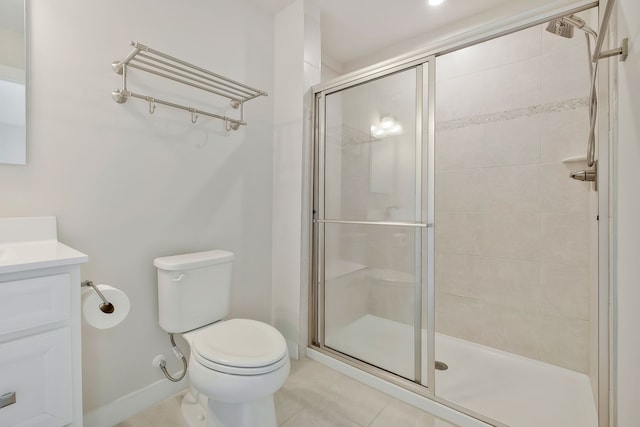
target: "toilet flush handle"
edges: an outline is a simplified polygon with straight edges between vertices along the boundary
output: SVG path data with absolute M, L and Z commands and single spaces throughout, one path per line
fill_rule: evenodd
M 182 273 L 181 273 L 175 278 L 171 279 L 171 281 L 176 282 L 182 281 L 186 276 L 186 274 Z

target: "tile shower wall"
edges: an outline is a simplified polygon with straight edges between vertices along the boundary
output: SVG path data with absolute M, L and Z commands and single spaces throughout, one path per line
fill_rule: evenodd
M 585 38 L 578 30 L 573 40 L 554 36 L 538 26 L 439 57 L 437 62 L 436 107 L 436 173 L 435 177 L 437 326 L 438 332 L 587 373 L 589 369 L 590 268 L 589 209 L 590 184 L 569 180 L 569 171 L 585 168 L 584 162 L 562 162 L 566 158 L 584 155 L 588 125 L 587 103 L 589 75 Z

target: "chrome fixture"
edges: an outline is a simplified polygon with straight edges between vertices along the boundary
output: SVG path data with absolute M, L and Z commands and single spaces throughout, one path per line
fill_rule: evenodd
M 237 130 L 241 125 L 245 125 L 243 110 L 244 102 L 260 96 L 267 96 L 267 93 L 176 58 L 136 42 L 129 42 L 134 48 L 123 60 L 112 62 L 112 67 L 115 72 L 123 76 L 122 89 L 117 89 L 112 92 L 112 97 L 116 103 L 124 103 L 131 97 L 146 100 L 149 104 L 149 114 L 153 114 L 157 103 L 190 112 L 191 123 L 196 123 L 199 115 L 215 118 L 224 121 L 226 131 Z M 127 72 L 130 67 L 229 99 L 230 104 L 233 109 L 240 109 L 240 118 L 233 118 L 170 102 L 132 92 L 127 89 Z
M 563 17 L 555 19 L 549 22 L 546 30 L 554 34 L 567 38 L 572 38 L 574 34 L 573 27 L 577 28 L 594 37 L 594 40 L 597 39 L 597 34 L 594 30 L 587 26 L 585 21 L 576 15 L 571 15 L 569 16 Z
M 570 177 L 577 180 L 591 182 L 596 181 L 597 172 L 594 170 L 583 170 L 575 172 L 571 172 Z
M 582 170 L 575 172 L 570 172 L 570 178 L 580 181 L 587 182 L 594 182 L 594 189 L 598 192 L 598 163 L 597 159 L 594 163 L 593 169 Z
M 81 286 L 87 286 L 92 288 L 96 292 L 103 302 L 99 307 L 102 312 L 106 314 L 110 314 L 114 313 L 115 309 L 112 303 L 109 302 L 95 284 L 89 280 L 81 282 Z
M 594 30 L 587 26 L 585 21 L 576 15 L 572 15 L 552 20 L 547 27 L 546 30 L 554 34 L 567 38 L 573 37 L 573 27 L 577 28 L 585 32 L 589 62 L 589 67 L 591 80 L 590 85 L 589 107 L 590 129 L 587 147 L 587 166 L 592 167 L 595 159 L 595 130 L 597 115 L 597 91 L 596 93 L 597 62 L 592 55 L 591 48 L 591 41 L 589 36 L 593 37 L 597 44 L 598 35 Z
M 444 371 L 449 369 L 447 368 L 449 368 L 447 364 L 441 361 L 435 361 L 435 369 L 437 370 Z
M 546 30 L 554 34 L 567 38 L 572 38 L 574 35 L 574 27 L 570 24 L 564 22 L 562 18 L 558 18 L 560 19 L 555 19 L 549 22 L 548 26 L 547 26 Z
M 594 30 L 587 26 L 585 21 L 579 17 L 575 15 L 571 15 L 560 19 L 563 21 L 587 33 L 597 39 L 597 34 Z
M 316 219 L 312 222 L 320 224 L 338 224 L 361 225 L 378 225 L 387 226 L 402 227 L 425 228 L 432 228 L 434 224 L 430 223 L 416 223 L 397 221 L 399 222 L 385 221 L 364 221 L 342 220 Z
M 182 361 L 183 366 L 183 370 L 181 374 L 177 377 L 173 377 L 168 371 L 166 367 L 166 361 L 163 357 L 159 358 L 157 367 L 159 367 L 164 375 L 167 379 L 173 382 L 178 382 L 182 380 L 185 376 L 187 372 L 188 367 L 188 363 L 186 358 L 180 349 L 175 342 L 174 335 L 173 333 L 169 333 L 170 342 L 175 356 Z
M 592 61 L 596 62 L 600 59 L 620 55 L 620 61 L 625 61 L 628 55 L 628 38 L 623 38 L 621 47 L 604 51 L 602 51 L 602 47 L 609 23 L 615 1 L 616 0 L 609 0 L 606 5 L 600 27 L 600 33 L 597 39 Z
M 596 164 L 595 155 L 595 130 L 597 119 L 597 83 L 598 61 L 604 58 L 619 55 L 621 61 L 626 60 L 628 53 L 628 38 L 622 39 L 622 47 L 602 52 L 602 47 L 615 0 L 609 0 L 606 5 L 604 12 L 599 34 L 588 26 L 584 20 L 575 15 L 571 15 L 554 19 L 548 23 L 546 30 L 554 34 L 567 38 L 573 37 L 573 27 L 577 28 L 585 32 L 589 61 L 590 77 L 591 75 L 589 102 L 589 117 L 590 125 L 587 146 L 587 166 L 592 167 Z M 571 178 L 582 181 L 595 181 L 597 191 L 597 170 L 584 170 L 570 174 Z M 590 35 L 595 41 L 595 47 L 592 53 Z

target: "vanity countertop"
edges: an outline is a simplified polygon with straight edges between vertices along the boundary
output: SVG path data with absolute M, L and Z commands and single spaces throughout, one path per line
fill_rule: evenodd
M 0 218 L 0 274 L 11 273 L 29 270 L 84 263 L 88 260 L 88 256 L 59 242 L 57 238 L 57 226 L 55 217 L 27 217 L 23 218 Z
M 83 263 L 88 260 L 88 256 L 55 240 L 44 240 L 40 241 L 18 242 L 6 244 L 0 244 L 0 274 L 17 272 L 21 271 Z

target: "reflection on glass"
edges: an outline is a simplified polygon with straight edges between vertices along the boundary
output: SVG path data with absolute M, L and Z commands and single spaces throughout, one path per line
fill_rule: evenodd
M 23 0 L 1 0 L 0 5 L 0 163 L 21 164 L 26 162 L 25 82 L 25 55 L 24 4 Z
M 326 100 L 325 191 L 325 217 L 331 219 L 377 221 L 415 221 L 415 160 L 416 146 L 415 137 L 416 115 L 416 69 L 411 69 L 327 95 Z

